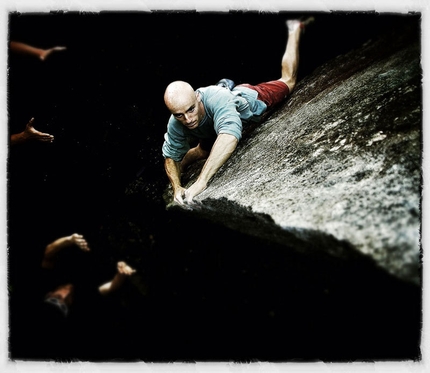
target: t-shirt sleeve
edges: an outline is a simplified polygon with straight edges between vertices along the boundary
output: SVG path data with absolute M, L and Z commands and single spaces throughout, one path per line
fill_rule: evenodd
M 164 142 L 162 148 L 163 158 L 170 158 L 177 162 L 180 162 L 190 148 L 188 141 L 183 129 L 180 123 L 178 124 L 174 118 L 170 118 L 167 128 L 167 131 L 164 136 Z
M 232 98 L 230 94 L 222 94 L 222 90 L 221 92 L 213 97 L 214 102 L 213 103 L 214 112 L 213 113 L 214 127 L 216 134 L 229 134 L 234 136 L 239 141 L 242 136 L 242 123 L 238 109 L 238 105 L 237 98 Z

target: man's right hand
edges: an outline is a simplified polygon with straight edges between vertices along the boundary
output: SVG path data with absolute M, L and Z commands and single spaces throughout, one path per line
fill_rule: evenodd
M 184 201 L 185 193 L 186 189 L 182 187 L 177 187 L 175 191 L 174 192 L 174 201 L 179 204 L 179 205 L 184 206 Z

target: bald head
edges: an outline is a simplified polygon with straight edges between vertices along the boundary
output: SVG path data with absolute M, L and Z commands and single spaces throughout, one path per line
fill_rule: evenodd
M 168 109 L 173 112 L 179 107 L 181 107 L 185 105 L 189 102 L 196 99 L 195 91 L 189 83 L 182 81 L 177 81 L 170 83 L 167 87 L 165 91 L 164 98 L 165 103 Z
M 173 116 L 185 126 L 190 129 L 196 129 L 205 115 L 205 109 L 199 93 L 196 93 L 190 84 L 182 81 L 175 81 L 167 86 L 164 96 L 165 104 Z

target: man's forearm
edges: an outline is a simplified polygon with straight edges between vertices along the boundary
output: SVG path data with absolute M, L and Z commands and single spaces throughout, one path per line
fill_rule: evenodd
M 173 188 L 173 190 L 175 190 L 179 187 L 181 187 L 181 167 L 179 162 L 177 162 L 170 158 L 166 158 L 165 161 L 165 170 L 168 177 Z
M 59 251 L 68 246 L 71 246 L 73 242 L 71 236 L 64 236 L 66 237 L 62 237 L 47 245 L 44 254 L 46 259 L 52 259 Z
M 22 133 L 13 134 L 11 135 L 10 140 L 11 140 L 10 143 L 11 145 L 15 145 L 23 143 L 27 141 L 27 137 L 26 137 L 24 132 L 20 132 Z
M 44 256 L 42 262 L 42 267 L 45 268 L 52 268 L 54 267 L 55 259 L 56 256 L 59 251 L 68 246 L 72 245 L 72 243 L 71 236 L 65 236 L 67 237 L 62 237 L 47 245 L 45 249 Z
M 25 54 L 31 55 L 39 57 L 43 54 L 43 49 L 39 48 L 20 42 L 11 41 L 10 44 L 11 49 L 15 52 Z
M 104 284 L 99 287 L 99 291 L 102 295 L 106 295 L 116 290 L 122 285 L 124 281 L 126 276 L 122 274 L 117 273 L 113 279 L 111 281 Z
M 233 135 L 227 134 L 219 134 L 213 146 L 210 154 L 204 166 L 198 179 L 198 181 L 207 184 L 212 177 L 219 169 L 229 158 L 234 151 L 239 141 Z

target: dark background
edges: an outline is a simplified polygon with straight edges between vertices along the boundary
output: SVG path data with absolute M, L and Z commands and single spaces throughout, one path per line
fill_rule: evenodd
M 48 14 L 11 13 L 9 19 L 9 39 L 44 48 L 60 45 L 68 47 L 66 51 L 55 53 L 43 62 L 27 56 L 9 54 L 8 97 L 9 133 L 21 132 L 33 116 L 35 129 L 55 135 L 53 144 L 36 143 L 10 148 L 8 163 L 8 211 L 10 350 L 12 359 L 70 358 L 112 360 L 267 360 L 271 361 L 322 360 L 330 361 L 419 359 L 421 292 L 415 286 L 402 283 L 370 266 L 340 262 L 328 257 L 306 258 L 287 245 L 280 247 L 177 212 L 166 211 L 162 195 L 169 182 L 164 172 L 161 146 L 169 114 L 163 103 L 163 90 L 172 80 L 186 80 L 195 88 L 215 83 L 225 77 L 241 82 L 255 83 L 279 78 L 281 57 L 287 40 L 285 20 L 304 14 L 251 12 L 214 13 L 178 12 L 132 13 L 95 13 L 56 12 Z M 93 279 L 100 284 L 114 274 L 117 260 L 125 260 L 137 270 L 136 276 L 115 306 L 103 308 L 103 332 L 81 315 L 80 336 L 101 334 L 91 346 L 75 343 L 77 334 L 60 333 L 58 344 L 68 340 L 68 354 L 50 352 L 46 335 L 40 338 L 32 325 L 40 323 L 41 316 L 31 304 L 29 296 L 38 285 L 38 268 L 44 247 L 55 239 L 75 232 L 83 234 L 91 245 L 94 263 Z M 304 32 L 301 43 L 299 81 L 327 61 L 408 22 L 419 25 L 420 15 L 340 13 L 315 13 L 316 22 Z

